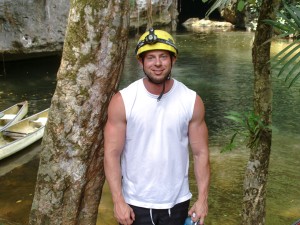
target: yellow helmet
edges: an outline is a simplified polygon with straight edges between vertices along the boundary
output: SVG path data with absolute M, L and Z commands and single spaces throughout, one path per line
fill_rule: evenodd
M 149 31 L 145 32 L 140 38 L 136 47 L 135 52 L 137 57 L 139 58 L 140 54 L 147 51 L 154 50 L 166 50 L 172 52 L 176 57 L 178 53 L 178 50 L 176 46 L 173 38 L 169 33 L 162 30 L 155 30 L 152 28 L 150 28 Z

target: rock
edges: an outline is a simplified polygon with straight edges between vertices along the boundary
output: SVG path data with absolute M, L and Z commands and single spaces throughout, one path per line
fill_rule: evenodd
M 0 52 L 2 56 L 0 60 L 9 60 L 20 59 L 43 56 L 61 53 L 63 45 L 68 16 L 69 6 L 69 1 L 57 0 L 18 0 L 8 1 L 0 0 Z M 169 25 L 176 19 L 177 15 L 177 8 L 175 4 L 176 0 L 166 0 L 162 1 L 156 0 L 152 0 L 152 17 L 153 25 L 158 26 Z M 130 21 L 131 29 L 135 29 L 139 27 L 146 27 L 148 19 L 147 16 L 147 0 L 135 0 L 131 5 Z
M 57 1 L 45 1 L 47 0 L 35 1 L 31 0 L 27 1 L 20 0 L 8 1 L 0 0 L 0 8 L 2 9 L 0 12 L 0 50 L 5 56 L 22 55 L 35 55 L 35 54 L 48 52 L 50 54 L 61 51 L 63 43 L 69 7 L 69 1 L 55 0 Z
M 201 27 L 233 27 L 233 24 L 229 23 L 231 22 L 226 22 L 214 21 L 207 19 L 201 19 L 201 20 L 197 18 L 191 18 L 189 19 L 183 23 L 184 26 Z
M 195 32 L 209 32 L 213 30 L 217 30 L 228 31 L 233 29 L 234 27 L 234 25 L 229 22 L 226 22 L 214 21 L 206 19 L 191 18 L 186 21 L 182 24 L 187 28 L 185 29 Z

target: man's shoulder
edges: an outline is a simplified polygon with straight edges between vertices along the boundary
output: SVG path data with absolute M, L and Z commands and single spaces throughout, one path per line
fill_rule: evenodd
M 134 81 L 126 86 L 124 89 L 138 85 L 143 79 L 144 78 L 140 78 L 140 79 Z
M 121 92 L 125 93 L 123 92 L 129 91 L 133 89 L 136 89 L 138 85 L 141 80 L 140 78 L 139 80 L 137 80 L 131 83 L 127 86 L 120 90 L 121 94 L 123 93 Z
M 126 87 L 119 91 L 120 94 L 122 98 L 125 105 L 132 105 L 136 98 L 139 87 L 141 85 L 142 79 L 139 79 L 130 84 Z
M 195 94 L 196 92 L 190 88 L 185 84 L 182 82 L 175 79 L 174 78 L 174 82 L 175 86 L 181 89 L 186 91 L 187 92 L 192 93 L 190 94 Z

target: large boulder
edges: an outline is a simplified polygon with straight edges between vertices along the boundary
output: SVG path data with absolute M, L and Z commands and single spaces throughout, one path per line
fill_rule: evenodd
M 183 26 L 186 27 L 187 30 L 198 32 L 203 32 L 215 30 L 229 31 L 233 29 L 234 27 L 233 23 L 227 22 L 214 21 L 207 19 L 191 18 L 189 19 L 183 23 Z
M 7 59 L 14 58 L 24 58 L 42 54 L 49 55 L 61 51 L 63 43 L 69 7 L 69 1 L 55 0 L 50 1 L 44 0 L 9 0 L 11 1 L 4 0 L 0 0 L 0 9 L 1 7 L 0 16 L 0 51 Z

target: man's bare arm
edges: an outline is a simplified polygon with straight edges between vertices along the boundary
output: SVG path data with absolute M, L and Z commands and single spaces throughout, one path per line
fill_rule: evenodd
M 209 159 L 208 136 L 208 132 L 207 127 L 205 121 L 205 110 L 204 105 L 200 97 L 198 95 L 196 98 L 194 110 L 192 119 L 189 126 L 189 140 L 193 155 L 194 163 L 194 171 L 197 183 L 198 191 L 198 198 L 197 200 L 188 213 L 191 215 L 195 212 L 195 218 L 193 218 L 194 222 L 200 219 L 200 224 L 204 224 L 204 219 L 208 212 L 208 197 L 210 177 L 210 164 Z
M 106 125 L 104 131 L 104 164 L 106 179 L 109 185 L 112 194 L 112 198 L 114 205 L 114 212 L 115 216 L 119 223 L 126 225 L 132 224 L 134 219 L 134 214 L 132 210 L 126 203 L 123 196 L 122 191 L 122 186 L 121 182 L 122 178 L 121 171 L 120 161 L 125 141 L 126 127 L 126 117 L 124 105 L 122 97 L 120 93 L 113 96 L 108 108 L 108 117 Z

